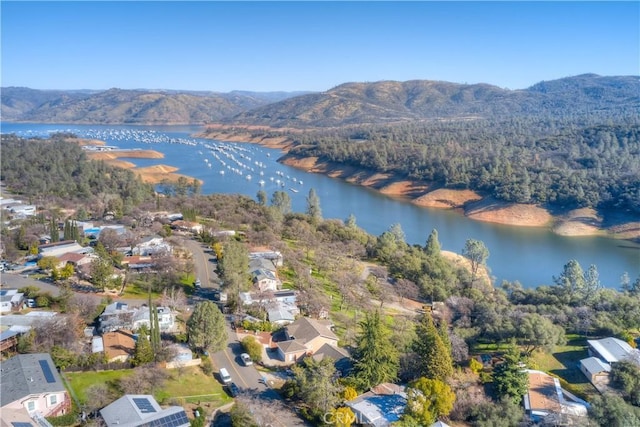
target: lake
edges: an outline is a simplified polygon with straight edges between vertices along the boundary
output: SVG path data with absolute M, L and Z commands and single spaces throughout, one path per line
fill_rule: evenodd
M 528 288 L 551 283 L 569 260 L 576 259 L 585 270 L 593 263 L 597 266 L 603 287 L 619 288 L 621 275 L 626 271 L 633 282 L 640 274 L 640 245 L 625 241 L 596 237 L 562 237 L 542 228 L 527 228 L 486 223 L 471 220 L 453 211 L 418 207 L 407 201 L 395 199 L 378 193 L 373 190 L 322 175 L 308 173 L 276 162 L 282 151 L 247 143 L 228 143 L 189 137 L 202 129 L 194 126 L 140 126 L 1 123 L 1 133 L 15 133 L 22 136 L 44 136 L 53 131 L 71 131 L 79 136 L 101 139 L 120 148 L 154 149 L 165 154 L 165 159 L 125 159 L 139 166 L 166 164 L 180 168 L 178 172 L 204 181 L 202 192 L 206 194 L 215 193 L 244 194 L 255 199 L 259 190 L 263 189 L 269 197 L 277 190 L 287 191 L 291 198 L 294 211 L 302 212 L 306 211 L 306 198 L 310 189 L 314 188 L 319 197 L 323 217 L 345 219 L 351 214 L 355 214 L 357 225 L 373 235 L 379 235 L 396 223 L 401 225 L 408 243 L 424 245 L 431 230 L 437 228 L 442 249 L 460 253 L 467 239 L 471 238 L 483 241 L 490 252 L 487 264 L 498 285 L 504 280 L 518 281 Z

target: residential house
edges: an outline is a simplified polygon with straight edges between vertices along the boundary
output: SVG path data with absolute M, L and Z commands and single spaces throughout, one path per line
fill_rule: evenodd
M 283 258 L 282 254 L 278 251 L 274 251 L 267 248 L 254 248 L 250 250 L 249 255 L 250 260 L 263 258 L 264 259 L 271 260 L 276 267 L 280 267 L 283 266 Z
M 100 415 L 108 427 L 135 427 L 146 426 L 169 427 L 190 427 L 190 422 L 183 407 L 173 405 L 163 410 L 152 395 L 125 395 L 107 406 L 100 411 Z
M 161 332 L 169 332 L 174 330 L 175 326 L 175 314 L 169 307 L 156 307 L 158 315 L 158 325 Z M 135 330 L 139 329 L 142 325 L 146 325 L 149 329 L 151 327 L 150 320 L 150 314 L 149 307 L 142 307 L 136 310 L 132 319 L 132 329 Z
M 611 371 L 611 365 L 626 360 L 640 365 L 640 351 L 632 347 L 625 341 L 612 337 L 609 337 L 597 340 L 587 340 L 588 346 L 589 357 L 581 360 L 579 365 L 581 371 L 598 390 L 602 392 L 607 389 L 609 382 L 609 375 Z
M 190 221 L 180 220 L 176 220 L 171 223 L 171 227 L 178 230 L 188 232 L 195 234 L 201 233 L 203 229 L 203 225 L 199 223 Z
M 404 386 L 388 383 L 383 383 L 373 388 L 354 399 L 345 403 L 354 413 L 357 425 L 376 427 L 387 427 L 398 421 L 403 413 L 407 403 L 407 395 Z
M 622 340 L 612 337 L 609 337 L 597 340 L 587 340 L 589 355 L 599 358 L 603 361 L 610 364 L 625 360 L 635 360 L 640 364 L 640 350 L 635 349 L 626 342 Z
M 580 360 L 580 369 L 583 373 L 589 380 L 593 384 L 603 384 L 608 383 L 609 374 L 611 370 L 611 365 L 607 363 L 596 357 L 591 357 Z
M 18 342 L 18 338 L 25 332 L 23 331 L 7 329 L 0 332 L 0 351 L 3 352 L 11 351 L 16 349 Z
M 270 322 L 276 325 L 281 326 L 294 322 L 296 314 L 299 314 L 299 309 L 294 305 L 289 305 L 282 303 L 276 302 L 275 306 L 271 306 L 267 308 L 267 317 Z
M 138 330 L 143 324 L 150 328 L 150 312 L 147 306 L 139 307 L 130 307 L 125 303 L 119 302 L 115 302 L 107 306 L 99 318 L 99 330 L 104 333 L 123 329 Z M 159 327 L 162 332 L 169 332 L 174 330 L 175 326 L 175 314 L 169 307 L 156 307 L 158 314 L 158 321 Z
M 66 241 L 61 241 L 47 244 L 39 245 L 38 250 L 39 253 L 38 256 L 40 258 L 47 256 L 59 257 L 60 256 L 67 253 L 86 253 L 88 249 L 83 247 L 75 241 L 71 240 L 64 240 Z
M 68 264 L 74 265 L 75 270 L 82 266 L 91 264 L 94 258 L 88 255 L 80 253 L 69 252 L 61 255 L 57 257 L 59 262 L 58 267 L 62 268 Z
M 63 415 L 70 410 L 71 404 L 66 389 L 52 360 L 48 353 L 36 353 L 34 354 L 20 354 L 2 362 L 0 366 L 1 376 L 0 410 L 3 421 L 6 414 L 10 412 L 16 416 L 22 414 L 38 420 L 43 417 Z
M 0 313 L 7 313 L 13 311 L 17 311 L 21 310 L 24 302 L 24 294 L 17 291 L 17 289 L 0 289 Z
M 308 353 L 308 349 L 305 345 L 300 342 L 296 340 L 288 340 L 286 341 L 277 342 L 276 347 L 278 355 L 283 361 L 288 362 L 295 362 L 304 357 Z
M 128 359 L 133 357 L 135 353 L 135 340 L 132 332 L 127 330 L 119 330 L 105 333 L 102 337 L 104 352 L 108 362 L 126 362 Z
M 134 247 L 131 251 L 133 255 L 137 255 L 146 256 L 165 253 L 171 253 L 172 249 L 171 245 L 164 241 L 163 237 L 155 236 L 148 236 L 143 238 L 139 244 Z
M 582 400 L 565 390 L 561 388 L 558 378 L 553 377 L 541 371 L 533 370 L 526 370 L 528 377 L 528 391 L 524 398 L 525 413 L 535 422 L 540 421 L 547 417 L 556 417 L 564 415 L 579 416 L 587 416 L 588 403 Z
M 123 266 L 127 266 L 131 270 L 137 270 L 135 271 L 145 270 L 153 267 L 156 264 L 151 256 L 126 256 L 122 259 L 121 264 Z
M 253 284 L 262 292 L 269 291 L 276 291 L 281 285 L 280 279 L 278 279 L 273 271 L 264 269 L 259 269 L 251 272 Z
M 100 332 L 109 332 L 121 329 L 131 329 L 133 322 L 133 316 L 135 312 L 133 308 L 129 308 L 128 304 L 120 302 L 114 302 L 106 306 L 103 312 L 98 318 L 99 328 L 98 328 Z
M 353 366 L 349 352 L 346 349 L 329 344 L 324 344 L 311 356 L 314 360 L 319 361 L 328 358 L 332 359 L 337 370 L 340 372 L 341 376 L 347 376 L 353 368 Z
M 272 260 L 267 259 L 263 258 L 253 258 L 255 259 L 250 259 L 249 264 L 249 270 L 252 271 L 263 269 L 271 271 L 275 273 L 277 270 L 277 268 Z
M 332 324 L 328 321 L 301 317 L 285 327 L 285 331 L 286 341 L 281 341 L 277 343 L 277 350 L 281 359 L 288 362 L 292 362 L 306 354 L 315 354 L 323 345 L 328 344 L 337 347 L 338 338 L 330 328 Z M 296 341 L 295 345 L 291 342 Z

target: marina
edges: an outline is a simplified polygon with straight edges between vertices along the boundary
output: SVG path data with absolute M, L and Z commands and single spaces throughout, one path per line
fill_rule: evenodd
M 474 221 L 454 211 L 419 207 L 406 200 L 389 197 L 371 189 L 320 174 L 310 173 L 276 162 L 283 152 L 254 144 L 191 138 L 201 128 L 193 126 L 106 126 L 2 123 L 2 132 L 28 137 L 44 137 L 53 132 L 72 132 L 83 138 L 101 138 L 107 144 L 123 149 L 152 149 L 165 154 L 161 162 L 174 167 L 182 174 L 200 180 L 202 194 L 220 193 L 241 194 L 254 199 L 261 190 L 270 196 L 276 191 L 286 190 L 291 199 L 291 207 L 294 212 L 306 212 L 306 194 L 312 187 L 320 199 L 323 217 L 344 220 L 353 214 L 359 227 L 378 237 L 395 223 L 400 224 L 406 236 L 407 243 L 424 245 L 426 238 L 433 229 L 438 229 L 442 249 L 460 254 L 467 238 L 483 241 L 490 253 L 487 263 L 496 284 L 500 285 L 503 280 L 518 281 L 526 287 L 549 285 L 569 260 L 576 259 L 585 270 L 592 264 L 596 265 L 602 286 L 619 288 L 621 275 L 626 272 L 634 281 L 640 274 L 640 246 L 632 242 L 600 237 L 565 237 L 554 234 L 549 229 L 537 227 L 517 227 Z M 142 158 L 130 158 L 130 162 L 141 168 L 158 165 L 160 159 Z

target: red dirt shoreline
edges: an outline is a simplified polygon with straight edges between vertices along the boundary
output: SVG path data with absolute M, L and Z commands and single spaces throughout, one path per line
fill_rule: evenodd
M 577 209 L 551 213 L 549 209 L 538 205 L 503 202 L 480 194 L 474 191 L 439 188 L 429 183 L 412 181 L 394 175 L 368 171 L 349 166 L 324 162 L 315 157 L 299 158 L 288 154 L 281 158 L 282 163 L 308 172 L 319 173 L 371 188 L 389 196 L 409 200 L 419 206 L 427 208 L 448 209 L 458 210 L 467 217 L 475 220 L 514 226 L 546 228 L 561 236 L 599 236 L 640 242 L 640 216 L 627 213 L 598 212 L 593 209 Z M 206 131 L 196 137 L 215 139 L 231 142 L 248 142 L 281 149 L 287 153 L 292 146 L 293 141 L 284 134 L 291 129 L 272 129 L 265 127 L 251 127 L 216 125 L 209 125 Z M 279 136 L 265 137 L 266 132 L 279 133 Z

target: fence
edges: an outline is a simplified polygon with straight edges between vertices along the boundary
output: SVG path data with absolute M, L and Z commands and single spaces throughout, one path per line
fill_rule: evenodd
M 118 370 L 127 369 L 131 369 L 135 366 L 129 362 L 112 362 L 110 363 L 100 364 L 102 363 L 86 366 L 73 366 L 65 368 L 62 372 L 78 372 L 95 371 Z

